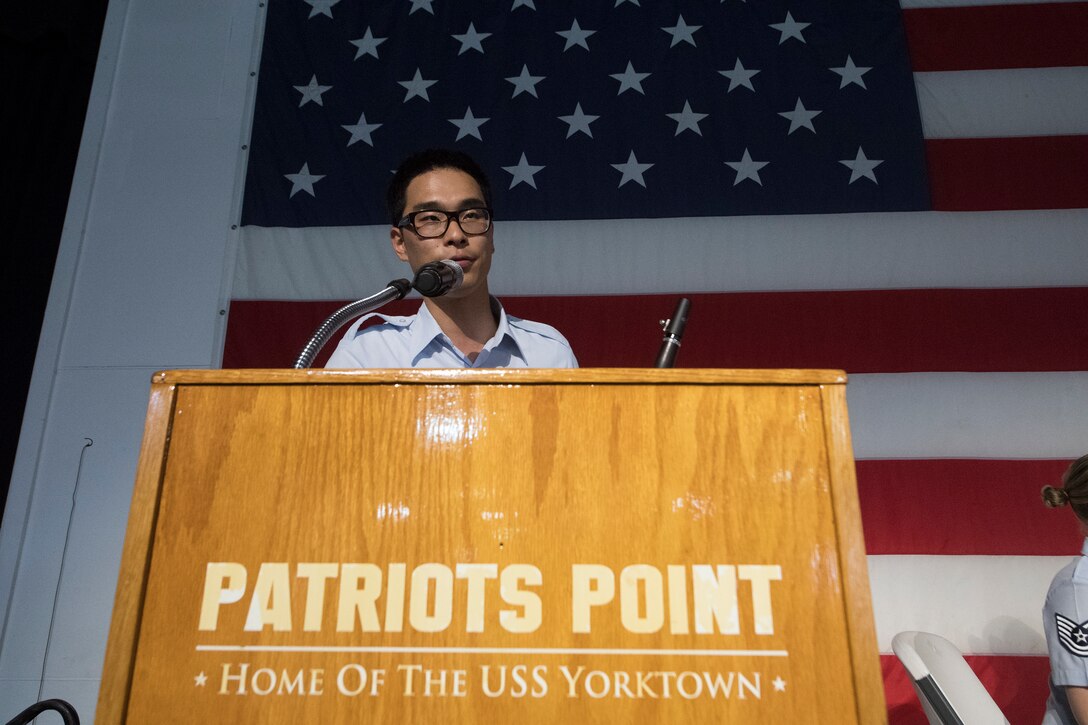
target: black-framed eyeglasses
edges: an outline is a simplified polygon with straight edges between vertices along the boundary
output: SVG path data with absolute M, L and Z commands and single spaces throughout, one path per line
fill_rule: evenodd
M 490 229 L 492 213 L 489 208 L 478 207 L 454 211 L 449 211 L 430 209 L 412 212 L 403 217 L 398 223 L 397 227 L 409 227 L 419 236 L 425 238 L 435 238 L 443 236 L 446 232 L 452 219 L 456 220 L 463 233 L 470 235 L 476 235 L 485 233 Z

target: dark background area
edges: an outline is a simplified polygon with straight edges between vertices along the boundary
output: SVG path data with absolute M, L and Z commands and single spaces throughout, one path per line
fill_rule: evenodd
M 0 178 L 0 198 L 3 203 L 0 269 L 2 282 L 3 380 L 0 426 L 0 511 L 5 504 L 45 307 L 62 230 L 106 12 L 108 0 L 58 0 L 48 3 L 6 3 L 0 11 L 0 65 L 7 80 L 3 112 L 0 116 L 3 168 Z

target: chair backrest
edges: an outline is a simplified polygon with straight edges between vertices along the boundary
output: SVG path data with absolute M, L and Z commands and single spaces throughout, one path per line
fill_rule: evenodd
M 907 631 L 897 634 L 892 641 L 893 650 L 910 675 L 916 692 L 931 725 L 1000 725 L 1009 723 L 956 646 L 941 636 L 924 632 Z

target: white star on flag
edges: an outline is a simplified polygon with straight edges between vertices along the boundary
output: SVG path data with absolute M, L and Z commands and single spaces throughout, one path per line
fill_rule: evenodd
M 830 68 L 831 71 L 841 76 L 840 89 L 844 88 L 850 84 L 855 84 L 867 90 L 864 80 L 862 76 L 867 72 L 873 68 L 869 67 L 860 67 L 855 65 L 850 55 L 847 56 L 846 64 L 842 67 Z
M 418 10 L 422 9 L 433 15 L 435 14 L 432 5 L 434 0 L 411 0 L 411 7 L 409 10 L 409 16 Z
M 770 24 L 770 27 L 780 31 L 781 35 L 779 41 L 779 46 L 788 39 L 794 38 L 806 44 L 806 42 L 802 35 L 801 31 L 810 25 L 810 23 L 800 23 L 794 20 L 791 13 L 787 11 L 786 20 L 782 23 Z
M 592 30 L 583 30 L 580 27 L 576 18 L 568 31 L 556 31 L 561 37 L 565 38 L 566 42 L 563 52 L 577 45 L 589 50 L 587 39 L 589 36 L 594 34 L 598 31 Z
M 592 139 L 592 133 L 589 125 L 600 117 L 596 115 L 588 115 L 583 112 L 578 102 L 572 115 L 561 116 L 557 117 L 569 125 L 566 138 L 570 138 L 575 132 L 583 132 Z
M 859 145 L 855 159 L 851 160 L 840 160 L 840 163 L 851 169 L 851 176 L 848 183 L 851 184 L 860 178 L 865 177 L 878 184 L 878 182 L 873 172 L 874 168 L 884 162 L 881 160 L 872 160 L 867 158 Z
M 467 135 L 473 136 L 482 142 L 482 137 L 480 131 L 480 126 L 490 120 L 489 118 L 478 118 L 474 117 L 469 106 L 463 119 L 448 119 L 449 122 L 458 127 L 458 133 L 455 141 L 459 140 Z
M 753 91 L 755 90 L 751 81 L 752 77 L 761 71 L 745 69 L 740 59 L 738 58 L 732 71 L 717 71 L 722 75 L 729 78 L 730 82 L 727 93 L 740 86 L 744 86 Z
M 405 103 L 412 98 L 417 96 L 429 102 L 430 101 L 427 89 L 436 83 L 436 80 L 424 80 L 418 67 L 414 76 L 410 81 L 398 81 L 398 84 L 403 86 L 407 91 L 404 101 Z
M 527 92 L 534 97 L 538 97 L 535 86 L 546 77 L 542 76 L 534 76 L 530 75 L 526 65 L 523 66 L 520 76 L 504 78 L 505 80 L 513 84 L 515 87 L 511 98 L 516 97 L 523 92 Z
M 617 7 L 625 2 L 629 2 L 634 5 L 640 7 L 640 4 L 638 0 L 616 0 L 614 7 Z
M 687 26 L 681 14 L 678 18 L 677 25 L 670 27 L 663 27 L 662 30 L 668 33 L 673 37 L 669 47 L 673 47 L 681 42 L 686 42 L 690 44 L 694 47 L 697 47 L 692 34 L 703 26 Z
M 527 160 L 525 153 L 523 152 L 517 166 L 502 167 L 504 171 L 512 174 L 511 184 L 508 188 L 511 189 L 519 183 L 525 183 L 535 189 L 537 189 L 534 178 L 534 174 L 546 167 L 530 165 Z
M 368 26 L 362 39 L 349 41 L 358 48 L 354 59 L 357 60 L 363 55 L 369 55 L 377 59 L 379 58 L 377 48 L 388 39 L 384 37 L 378 38 L 373 36 L 371 28 Z
M 292 182 L 292 188 L 289 195 L 290 198 L 300 191 L 305 191 L 312 196 L 316 196 L 313 187 L 314 183 L 324 178 L 326 175 L 317 175 L 311 174 L 308 167 L 308 163 L 304 163 L 299 172 L 294 174 L 285 174 L 284 177 Z
M 330 18 L 333 18 L 331 7 L 341 1 L 339 0 L 303 0 L 312 7 L 307 19 L 310 19 L 319 14 L 324 15 Z
M 633 181 L 646 188 L 646 186 L 643 176 L 644 172 L 654 165 L 652 163 L 640 164 L 632 150 L 627 161 L 622 164 L 611 164 L 611 166 L 621 172 L 621 179 L 618 185 L 620 188 L 629 181 Z
M 798 98 L 794 110 L 787 112 L 781 112 L 777 114 L 790 120 L 790 126 L 787 135 L 791 134 L 796 130 L 803 127 L 807 128 L 815 133 L 815 129 L 812 123 L 812 119 L 823 111 L 817 110 L 809 110 L 804 107 L 800 98 Z
M 322 107 L 323 105 L 322 94 L 333 87 L 319 85 L 315 74 L 307 86 L 295 86 L 293 87 L 303 95 L 299 103 L 299 108 L 311 101 Z
M 465 34 L 455 34 L 451 36 L 461 43 L 461 47 L 457 54 L 460 55 L 470 49 L 476 50 L 481 53 L 485 53 L 480 42 L 493 34 L 489 33 L 478 33 L 471 22 Z
M 690 130 L 702 137 L 698 123 L 709 114 L 696 113 L 692 110 L 689 102 L 685 100 L 684 107 L 681 112 L 666 114 L 666 116 L 677 122 L 677 128 L 673 136 L 678 136 L 683 130 Z
M 373 143 L 371 133 L 383 124 L 368 124 L 365 117 L 365 113 L 361 113 L 357 124 L 351 125 L 342 125 L 343 128 L 351 133 L 351 137 L 346 145 L 350 146 L 360 140 L 373 147 Z
M 536 9 L 535 5 L 533 0 L 513 0 L 511 11 L 523 6 L 531 9 L 535 11 Z
M 618 74 L 611 74 L 609 76 L 621 82 L 617 95 L 621 94 L 625 91 L 631 89 L 638 91 L 641 94 L 645 95 L 641 82 L 651 74 L 649 73 L 637 73 L 634 69 L 632 64 L 629 60 L 626 70 L 622 73 Z
M 765 162 L 753 161 L 747 148 L 745 148 L 740 161 L 736 162 L 724 162 L 738 173 L 732 186 L 738 185 L 741 181 L 748 179 L 753 181 L 762 186 L 762 182 L 758 172 L 770 162 Z

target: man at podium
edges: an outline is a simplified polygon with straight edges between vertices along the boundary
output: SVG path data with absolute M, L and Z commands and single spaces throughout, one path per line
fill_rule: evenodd
M 463 282 L 444 296 L 426 298 L 415 316 L 390 316 L 377 313 L 363 316 L 350 327 L 325 366 L 329 368 L 462 368 L 525 367 L 570 368 L 578 365 L 568 341 L 552 326 L 507 315 L 500 302 L 488 292 L 488 276 L 494 250 L 490 183 L 481 167 L 468 155 L 455 150 L 431 149 L 408 157 L 398 168 L 387 191 L 387 206 L 391 222 L 390 236 L 393 252 L 416 273 L 423 264 L 451 259 L 463 272 Z M 383 322 L 363 328 L 375 316 Z

